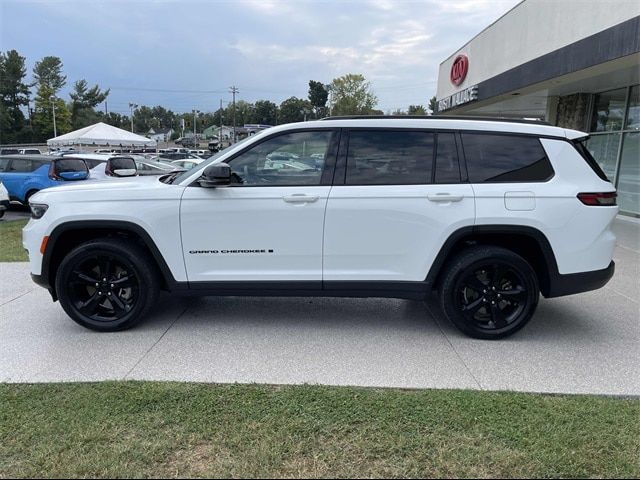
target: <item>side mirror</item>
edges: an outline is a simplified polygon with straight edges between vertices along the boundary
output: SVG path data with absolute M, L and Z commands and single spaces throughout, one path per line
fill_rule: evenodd
M 217 163 L 206 167 L 201 178 L 197 181 L 201 186 L 207 188 L 214 188 L 220 186 L 225 186 L 231 184 L 231 169 L 229 165 L 225 163 Z
M 136 164 L 133 158 L 127 157 L 114 157 L 107 160 L 107 163 L 105 169 L 105 173 L 110 176 L 119 177 L 129 177 L 137 175 L 137 169 Z

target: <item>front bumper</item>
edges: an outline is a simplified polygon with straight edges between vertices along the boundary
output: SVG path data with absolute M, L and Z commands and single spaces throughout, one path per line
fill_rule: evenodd
M 550 290 L 547 298 L 563 296 L 595 290 L 600 288 L 607 284 L 614 274 L 615 270 L 615 262 L 612 260 L 607 268 L 600 270 L 561 275 L 563 274 L 559 274 L 551 279 Z
M 48 290 L 54 302 L 58 300 L 57 296 L 53 288 L 49 283 L 42 275 L 37 275 L 32 273 L 30 274 L 32 279 L 37 285 L 42 287 Z

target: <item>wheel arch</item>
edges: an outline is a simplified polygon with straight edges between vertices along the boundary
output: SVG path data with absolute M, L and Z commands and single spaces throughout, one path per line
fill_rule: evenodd
M 426 277 L 426 283 L 432 288 L 437 287 L 442 278 L 448 260 L 469 246 L 481 244 L 500 246 L 508 249 L 518 254 L 528 261 L 536 273 L 542 294 L 546 297 L 550 295 L 554 281 L 559 277 L 558 267 L 553 249 L 544 233 L 534 227 L 517 225 L 483 225 L 464 227 L 452 233 L 445 242 L 436 257 Z
M 99 238 L 115 237 L 120 238 L 129 238 L 145 248 L 150 254 L 154 261 L 162 280 L 162 288 L 169 290 L 179 289 L 179 284 L 175 279 L 167 264 L 152 238 L 144 228 L 132 222 L 113 220 L 103 220 L 97 221 L 91 220 L 89 221 L 75 221 L 64 223 L 55 227 L 49 236 L 46 249 L 43 256 L 42 267 L 42 283 L 47 285 L 53 296 L 56 297 L 55 286 L 55 275 L 64 255 L 77 246 L 87 241 Z

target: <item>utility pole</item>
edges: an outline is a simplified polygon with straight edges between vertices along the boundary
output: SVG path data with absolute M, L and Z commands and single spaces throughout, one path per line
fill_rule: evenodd
M 55 114 L 55 102 L 57 99 L 54 94 L 50 98 L 52 104 L 53 120 L 54 134 L 54 138 L 57 137 L 56 119 Z
M 235 100 L 235 96 L 238 92 L 239 94 L 239 89 L 237 87 L 234 86 L 230 87 L 230 91 L 233 95 L 233 142 L 235 145 L 236 141 L 236 115 Z
M 129 103 L 129 105 L 131 113 L 131 130 L 132 134 L 134 132 L 133 115 L 134 108 L 137 108 L 138 106 L 138 105 L 133 103 Z
M 222 148 L 222 140 L 223 120 L 223 101 L 224 100 L 220 99 L 220 124 L 218 149 L 221 150 Z

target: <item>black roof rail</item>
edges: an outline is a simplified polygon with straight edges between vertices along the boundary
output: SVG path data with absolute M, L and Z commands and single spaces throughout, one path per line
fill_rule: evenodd
M 345 116 L 331 116 L 320 119 L 321 121 L 328 120 L 343 120 L 366 119 L 412 119 L 435 120 L 459 120 L 482 121 L 492 121 L 527 124 L 551 126 L 551 124 L 542 120 L 532 120 L 516 118 L 500 117 L 468 116 L 430 115 L 432 116 L 420 115 L 347 115 Z

